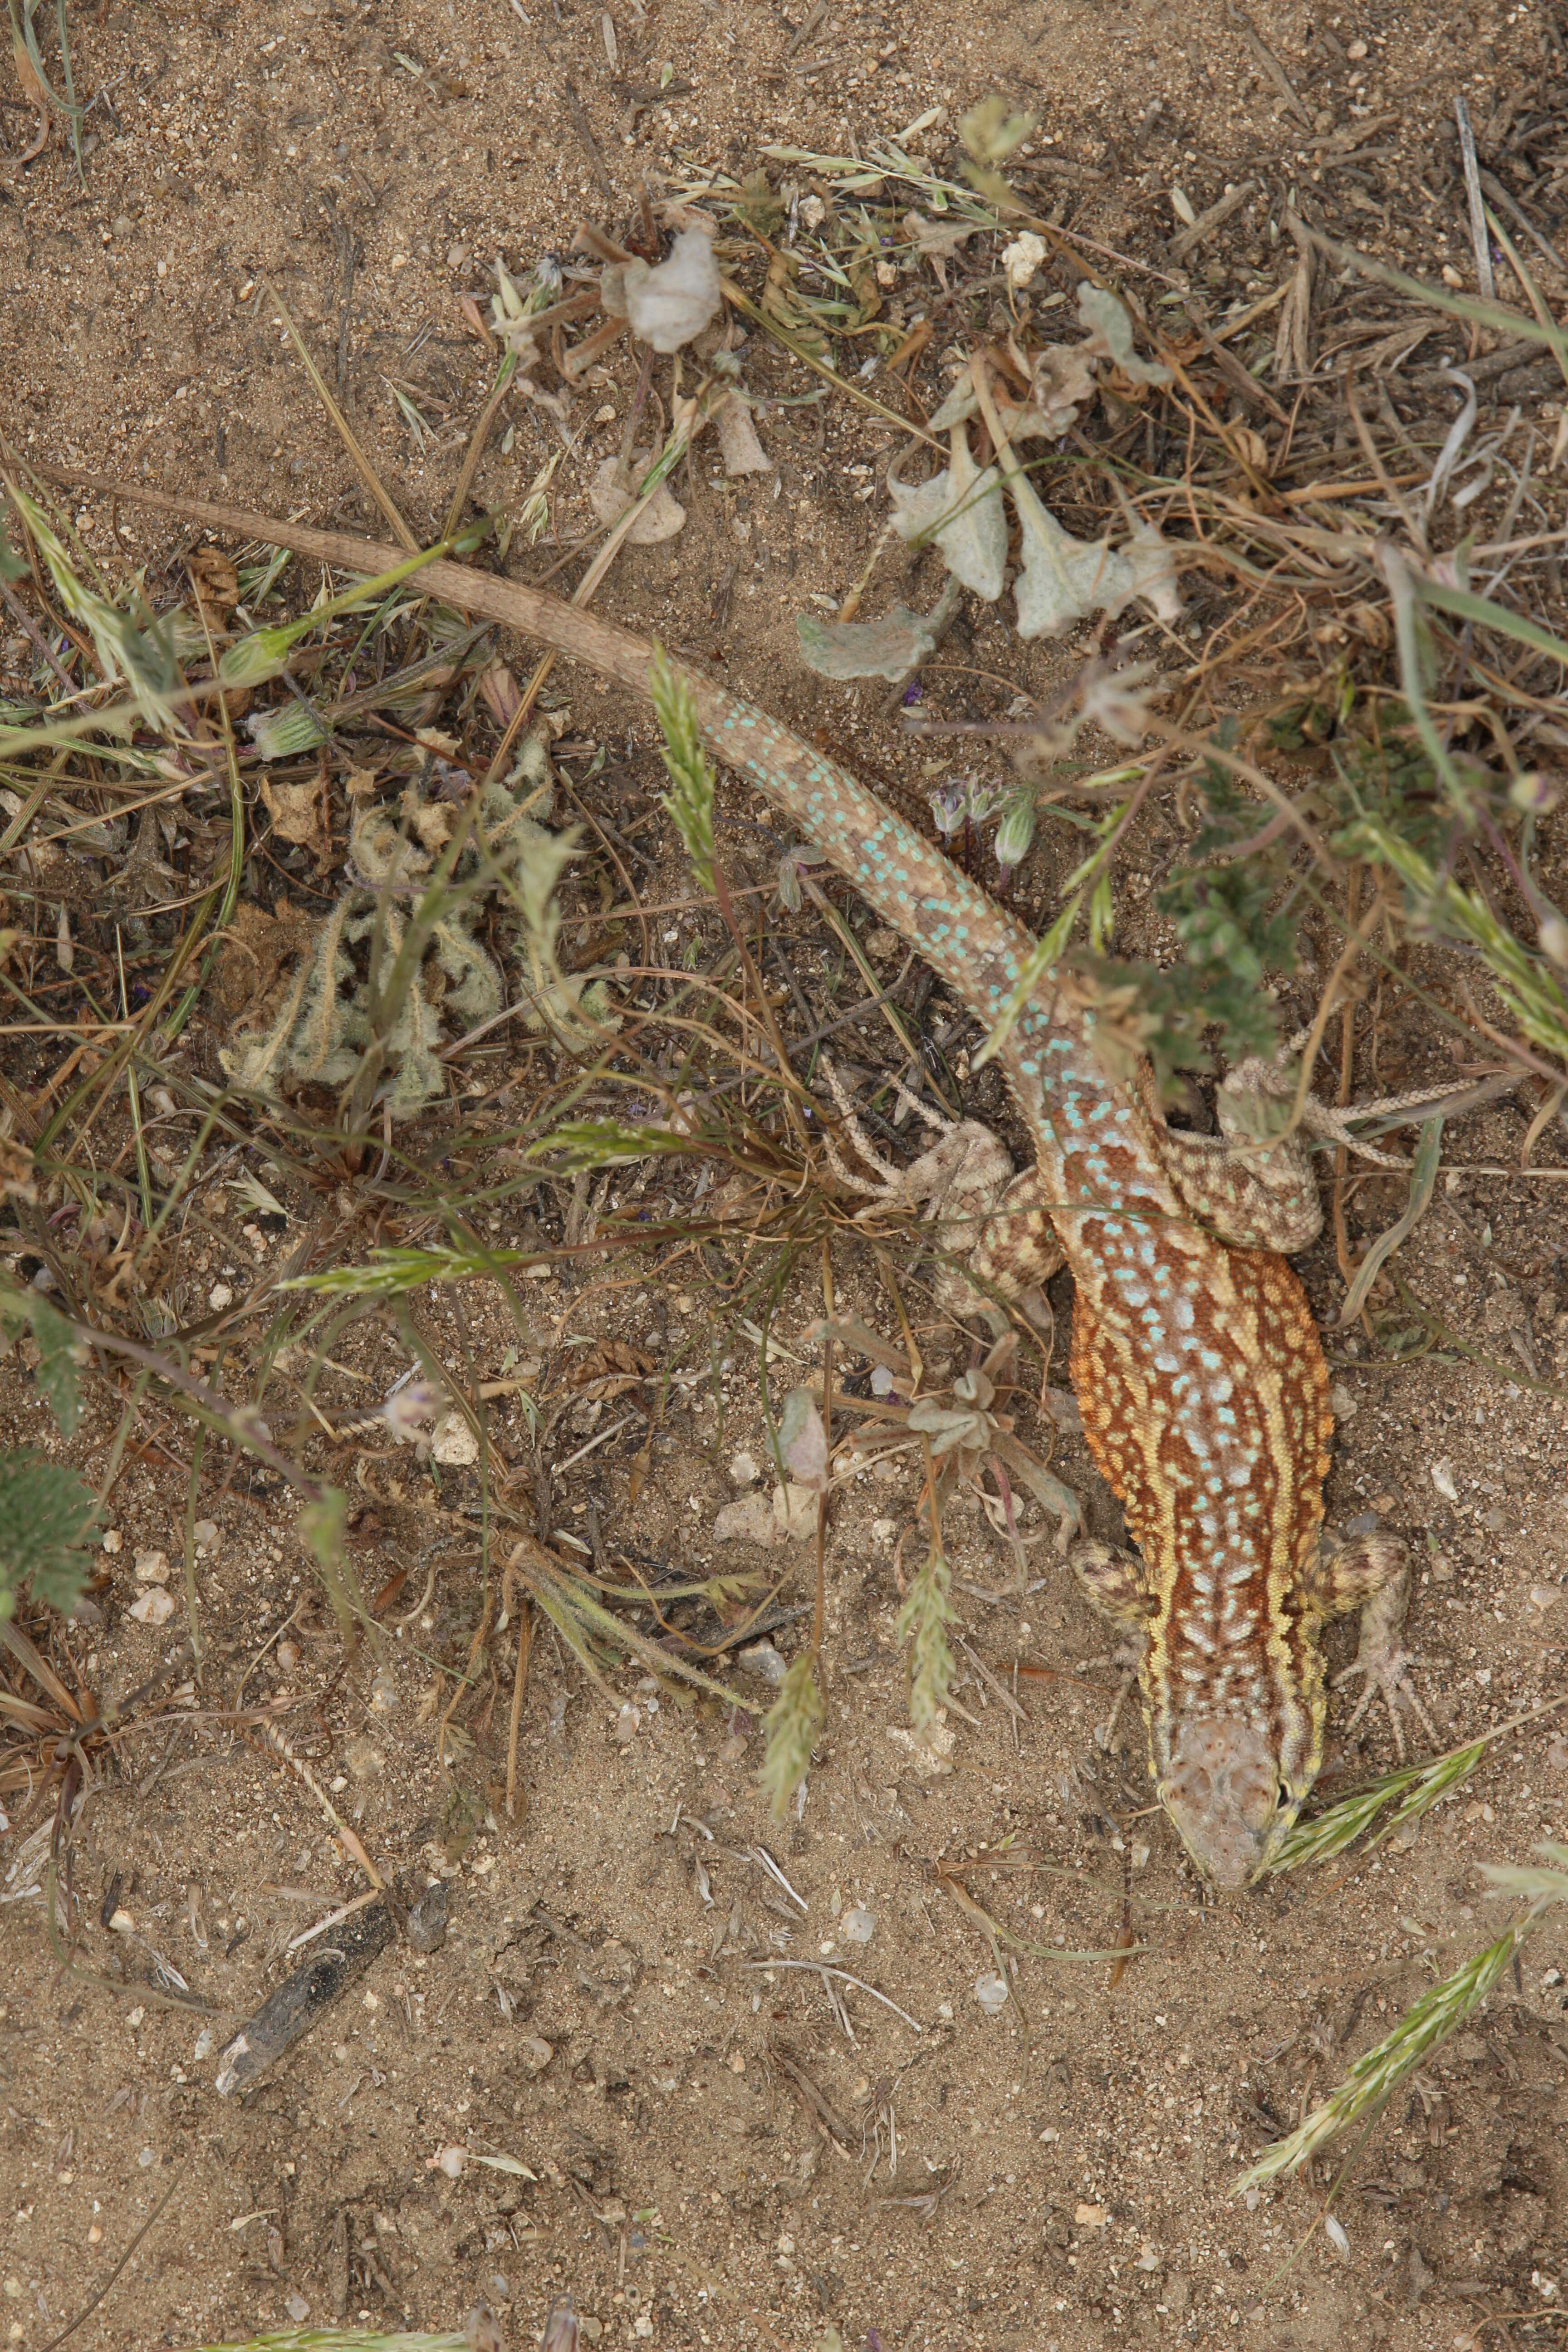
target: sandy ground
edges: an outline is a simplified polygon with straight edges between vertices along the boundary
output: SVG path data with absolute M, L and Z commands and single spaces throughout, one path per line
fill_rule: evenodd
M 1551 1719 L 1505 1741 L 1407 1849 L 1226 1901 L 1205 1899 L 1151 1800 L 1135 1726 L 1096 1746 L 1116 1685 L 1105 1633 L 1062 1574 L 1047 1522 L 1026 1521 L 1040 1585 L 1022 1601 L 977 1512 L 950 1528 L 967 1657 L 951 1754 L 931 1772 L 907 1738 L 893 1555 L 917 1493 L 902 1465 L 845 1491 L 829 1559 L 828 1724 L 798 1819 L 769 1821 L 742 1725 L 625 1678 L 632 1722 L 539 1640 L 521 1742 L 526 1818 L 505 1822 L 507 1666 L 442 1767 L 438 1719 L 479 1618 L 474 1580 L 456 1553 L 385 1649 L 345 1663 L 274 1480 L 211 1480 L 200 1577 L 212 1703 L 292 1692 L 291 1734 L 383 1864 L 449 1881 L 451 1928 L 440 1951 L 385 1950 L 274 2079 L 242 2102 L 216 2095 L 216 2051 L 272 1983 L 309 1903 L 360 1884 L 304 1790 L 272 1759 L 193 1723 L 134 1735 L 88 1810 L 75 1859 L 85 1974 L 56 1973 L 35 1895 L 0 1911 L 4 2320 L 10 2342 L 42 2352 L 157 2215 L 74 2344 L 175 2347 L 357 2314 L 384 2327 L 453 2326 L 483 2299 L 519 2344 L 569 2290 L 594 2343 L 809 2347 L 830 2320 L 850 2343 L 1038 2352 L 1120 2344 L 1458 2346 L 1483 2312 L 1548 2312 L 1568 2286 L 1564 1935 L 1552 1927 L 1381 2127 L 1336 2203 L 1349 2258 L 1311 2228 L 1329 2183 L 1232 2201 L 1232 2180 L 1429 1983 L 1488 1937 L 1481 1864 L 1568 1834 L 1568 1746 Z M 1263 188 L 1212 264 L 1222 283 L 1274 282 L 1268 198 L 1292 184 L 1331 227 L 1429 270 L 1470 258 L 1444 128 L 1460 87 L 1479 127 L 1562 89 L 1563 44 L 1541 8 L 1258 9 L 1251 22 L 1298 93 L 1293 110 L 1239 20 L 1215 5 L 818 10 L 288 5 L 73 16 L 75 86 L 94 98 L 85 188 L 58 144 L 21 173 L 27 114 L 0 117 L 0 423 L 33 455 L 352 527 L 369 510 L 277 324 L 270 284 L 307 331 L 374 464 L 417 530 L 439 523 L 486 379 L 457 298 L 566 245 L 577 216 L 627 225 L 639 192 L 752 168 L 764 140 L 833 151 L 944 111 L 918 139 L 946 157 L 955 115 L 992 89 L 1038 115 L 1034 186 L 1085 235 L 1157 257 L 1175 181 L 1196 211 L 1248 174 Z M 1553 1382 L 1568 1369 L 1568 1228 L 1552 1182 L 1455 1175 L 1402 1263 L 1412 1286 L 1491 1362 L 1380 1364 L 1337 1333 L 1332 1525 L 1389 1524 L 1416 1546 L 1420 1684 L 1445 1738 L 1470 1737 L 1554 1695 L 1568 1639 L 1568 1435 Z M 843 594 L 881 528 L 861 489 L 879 429 L 837 403 L 764 415 L 778 492 L 695 477 L 682 537 L 625 557 L 599 605 L 702 654 L 797 725 L 827 726 L 872 772 L 921 772 L 874 718 L 795 665 L 793 616 L 809 593 Z M 706 1570 L 736 1454 L 765 1457 L 751 1361 L 736 1357 L 715 1403 L 676 1413 L 641 1478 L 642 1425 L 559 1475 L 555 1516 Z M 68 1636 L 100 1687 L 133 1686 L 174 1643 L 130 1619 L 138 1552 L 183 1550 L 184 1439 L 159 1432 L 121 1475 L 98 1623 Z M 577 401 L 569 457 L 549 415 L 522 404 L 479 478 L 482 503 L 513 509 L 552 454 L 557 538 L 584 528 L 586 478 L 616 446 L 631 375 L 623 352 Z M 702 1361 L 708 1308 L 689 1273 L 629 1294 L 538 1284 L 540 1349 L 611 1339 Z M 366 1589 L 428 1554 L 429 1468 L 374 1449 L 346 1462 Z M 465 1340 L 434 1293 L 416 1310 L 437 1352 L 496 1375 L 517 1333 L 479 1301 Z M 223 1232 L 190 1279 L 235 1279 L 281 1243 L 215 1187 L 203 1207 Z M 1516 1166 L 1530 1113 L 1507 1102 L 1449 1130 L 1456 1161 Z M 994 1954 L 951 1886 L 1051 1958 L 1024 1958 L 1000 2014 L 977 1998 Z M 1427 1076 L 1418 1024 L 1390 1008 L 1372 1087 Z M 123 507 L 119 546 L 161 578 L 182 537 Z M 1115 1510 L 1068 1433 L 1052 1461 L 1107 1534 Z M 47 1414 L 14 1362 L 5 1368 L 6 1428 L 47 1443 Z M 840 1303 L 888 1328 L 875 1268 L 846 1253 Z M 1393 1761 L 1375 1717 L 1331 1759 L 1347 1779 Z M 350 1367 L 380 1383 L 405 1360 L 374 1323 L 355 1334 Z M 626 730 L 626 712 L 575 677 L 574 728 Z M 1349 176 L 1324 163 L 1324 140 L 1363 123 L 1373 152 Z M 154 1951 L 210 2006 L 210 2025 L 158 1995 Z M 1326 1244 L 1305 1268 L 1325 1324 L 1342 1292 Z M 1099 1961 L 1128 1920 L 1145 1949 L 1113 1987 Z M 1352 1233 L 1398 1214 L 1396 1183 L 1356 1195 Z M 387 381 L 414 383 L 433 434 L 418 450 Z M 1069 853 L 1047 847 L 1025 880 L 1040 909 Z M 786 1343 L 822 1311 L 804 1282 L 781 1307 Z M 973 632 L 975 663 L 1020 660 L 1001 627 Z M 77 1443 L 90 1471 L 113 1434 L 105 1403 Z M 763 351 L 754 383 L 799 389 L 787 360 Z M 527 2172 L 435 2164 L 459 2144 Z M 109 502 L 89 499 L 80 528 L 107 553 Z

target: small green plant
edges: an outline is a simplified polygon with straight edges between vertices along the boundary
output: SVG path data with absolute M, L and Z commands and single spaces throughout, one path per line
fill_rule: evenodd
M 523 1014 L 529 1024 L 581 1045 L 600 1034 L 612 1018 L 603 986 L 561 971 L 554 888 L 575 847 L 574 835 L 552 834 L 528 812 L 549 790 L 545 747 L 537 737 L 527 744 L 510 782 L 486 781 L 470 807 L 442 797 L 436 762 L 393 803 L 369 803 L 353 817 L 349 844 L 350 887 L 327 916 L 264 1032 L 220 1055 L 236 1086 L 274 1098 L 284 1077 L 342 1087 L 380 1085 L 393 1118 L 410 1118 L 447 1091 L 443 1045 L 500 1013 L 506 1001 L 502 972 L 477 928 L 495 898 L 510 899 L 521 918 L 518 941 L 529 969 Z
M 156 622 L 137 594 L 140 615 L 110 601 L 82 574 L 95 568 L 78 541 L 76 563 L 38 501 L 14 481 L 6 482 L 16 510 L 37 544 L 67 613 L 90 635 L 103 677 L 110 682 L 125 681 L 142 716 L 164 732 L 176 735 L 183 731 L 175 719 L 172 698 L 180 684 L 168 625 Z
M 926 1733 L 936 1722 L 950 1696 L 955 1667 L 945 1630 L 952 1621 L 950 1570 L 941 1549 L 934 1546 L 913 1582 L 900 1610 L 896 1629 L 899 1639 L 910 1643 L 909 1711 L 917 1734 Z
M 99 1505 L 93 1493 L 75 1473 L 26 1448 L 0 1453 L 0 1622 L 11 1617 L 25 1589 L 35 1601 L 68 1613 L 81 1592 L 90 1571 L 87 1549 L 99 1524 Z
M 700 724 L 693 696 L 684 678 L 674 670 L 661 646 L 655 645 L 649 668 L 650 690 L 664 740 L 663 758 L 672 787 L 662 802 L 683 842 L 700 887 L 708 892 L 714 888 L 713 772 L 701 746 Z
M 812 1749 L 825 1722 L 825 1710 L 815 1672 L 815 1657 L 806 1650 L 789 1667 L 774 1704 L 764 1719 L 766 1745 L 758 1781 L 776 1817 L 782 1818 L 790 1800 L 805 1777 L 809 1768 Z
M 1465 1745 L 1438 1758 L 1396 1769 L 1354 1790 L 1293 1829 L 1269 1866 L 1273 1874 L 1338 1855 L 1363 1832 L 1392 1802 L 1394 1806 L 1367 1853 L 1403 1828 L 1412 1827 L 1437 1802 L 1464 1781 L 1487 1751 L 1490 1738 Z

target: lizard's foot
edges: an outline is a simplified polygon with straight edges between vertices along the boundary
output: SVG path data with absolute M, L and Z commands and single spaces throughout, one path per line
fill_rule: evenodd
M 1353 1730 L 1375 1695 L 1381 1695 L 1387 1708 L 1400 1761 L 1405 1753 L 1399 1707 L 1407 1706 L 1436 1748 L 1441 1741 L 1409 1679 L 1410 1655 L 1400 1642 L 1410 1597 L 1408 1547 L 1397 1537 L 1374 1531 L 1352 1540 L 1320 1562 L 1313 1579 L 1304 1582 L 1303 1597 L 1325 1619 L 1361 1609 L 1361 1631 L 1357 1657 L 1335 1680 L 1336 1686 L 1352 1677 L 1364 1676 L 1364 1688 L 1344 1730 Z
M 1109 1663 L 1122 1669 L 1124 1675 L 1109 1719 L 1093 1730 L 1096 1746 L 1109 1750 L 1123 1707 L 1137 1678 L 1142 1657 L 1151 1604 L 1145 1564 L 1135 1552 L 1083 1538 L 1068 1547 L 1067 1561 L 1086 1597 L 1100 1612 L 1128 1631 L 1131 1639 L 1119 1646 Z
M 1155 1150 L 1185 1202 L 1229 1245 L 1290 1255 L 1308 1246 L 1321 1228 L 1321 1209 L 1309 1154 L 1289 1127 L 1294 1087 L 1280 1068 L 1254 1060 L 1239 1066 L 1219 1087 L 1215 1099 L 1221 1134 L 1213 1137 L 1171 1129 L 1164 1122 L 1147 1075 L 1143 1081 L 1145 1108 L 1155 1125 Z
M 1112 1708 L 1105 1721 L 1094 1727 L 1092 1736 L 1095 1745 L 1103 1752 L 1110 1752 L 1122 1713 L 1129 1698 L 1137 1685 L 1143 1644 L 1131 1639 L 1117 1645 L 1107 1663 L 1120 1672 L 1121 1678 Z
M 1379 1150 L 1356 1133 L 1349 1122 L 1408 1118 L 1436 1102 L 1459 1099 L 1459 1091 L 1449 1086 L 1338 1108 L 1299 1088 L 1299 1077 L 1289 1058 L 1308 1041 L 1303 1032 L 1273 1062 L 1250 1057 L 1229 1073 L 1215 1091 L 1218 1137 L 1190 1133 L 1167 1127 L 1146 1070 L 1141 1079 L 1144 1106 L 1153 1127 L 1155 1150 L 1186 1204 L 1228 1244 L 1290 1255 L 1309 1245 L 1321 1227 L 1321 1209 L 1305 1137 L 1333 1142 L 1384 1168 L 1407 1168 L 1411 1163 Z
M 956 1246 L 972 1247 L 983 1223 L 1015 1176 L 1012 1160 L 1000 1139 L 977 1120 L 951 1122 L 931 1111 L 897 1077 L 891 1081 L 900 1101 L 937 1135 L 938 1140 L 905 1168 L 897 1168 L 882 1157 L 866 1133 L 852 1099 L 830 1058 L 824 1053 L 820 1064 L 847 1136 L 870 1177 L 848 1168 L 831 1134 L 823 1129 L 824 1153 L 838 1181 L 876 1205 L 906 1208 L 929 1203 L 933 1218 L 943 1221 L 951 1208 L 970 1211 L 973 1230 Z
M 1408 1576 L 1405 1570 L 1399 1585 L 1387 1585 L 1363 1607 L 1357 1658 L 1334 1679 L 1336 1688 L 1354 1677 L 1364 1677 L 1364 1687 L 1343 1729 L 1346 1735 L 1354 1729 L 1375 1696 L 1381 1696 L 1387 1711 L 1400 1764 L 1405 1759 L 1400 1707 L 1408 1707 L 1436 1750 L 1443 1743 L 1409 1677 L 1411 1656 L 1399 1640 L 1408 1600 Z

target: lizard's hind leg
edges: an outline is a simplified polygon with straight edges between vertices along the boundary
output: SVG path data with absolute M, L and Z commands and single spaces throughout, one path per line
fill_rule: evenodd
M 1047 1205 L 1050 1194 L 1037 1165 L 1012 1177 L 990 1206 L 972 1247 L 970 1261 L 973 1272 L 1006 1298 L 1022 1300 L 1058 1273 L 1065 1262 L 1065 1251 Z
M 1310 1157 L 1297 1134 L 1281 1134 L 1295 1086 L 1277 1066 L 1251 1060 L 1230 1074 L 1215 1091 L 1219 1136 L 1195 1134 L 1165 1126 L 1146 1082 L 1145 1107 L 1155 1122 L 1155 1150 L 1187 1205 L 1225 1242 L 1235 1248 L 1267 1249 L 1286 1256 L 1308 1247 L 1321 1229 L 1322 1214 Z
M 825 1055 L 823 1071 L 856 1153 L 875 1172 L 875 1181 L 851 1172 L 825 1132 L 824 1151 L 839 1180 L 879 1206 L 925 1207 L 942 1264 L 934 1286 L 935 1303 L 946 1312 L 966 1319 L 982 1311 L 995 1322 L 994 1297 L 1017 1302 L 1034 1321 L 1049 1312 L 1033 1295 L 1064 1263 L 1064 1254 L 1045 1205 L 1046 1194 L 1037 1168 L 1016 1174 L 1006 1147 L 992 1129 L 971 1118 L 952 1125 L 932 1113 L 896 1079 L 899 1096 L 937 1135 L 937 1140 L 902 1170 L 889 1166 L 867 1138 L 844 1084 Z

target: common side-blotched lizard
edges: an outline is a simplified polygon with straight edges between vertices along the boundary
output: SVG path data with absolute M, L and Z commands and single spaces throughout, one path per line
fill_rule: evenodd
M 1121 1504 L 1138 1554 L 1080 1544 L 1071 1562 L 1096 1605 L 1143 1637 L 1140 1678 L 1157 1792 L 1197 1865 L 1220 1886 L 1241 1887 L 1257 1877 L 1278 1850 L 1321 1764 L 1327 1704 L 1319 1632 L 1328 1618 L 1363 1609 L 1359 1668 L 1392 1698 L 1405 1686 L 1397 1640 L 1409 1589 L 1404 1546 L 1375 1534 L 1321 1557 L 1322 1488 L 1331 1429 L 1326 1364 L 1302 1287 L 1279 1250 L 1304 1246 L 1320 1223 L 1315 1193 L 1285 1159 L 1233 1159 L 1165 1128 L 1155 1108 L 1109 1076 L 1094 1048 L 1093 1019 L 1048 975 L 1026 1002 L 1001 1055 L 1037 1160 L 1002 1198 L 974 1252 L 980 1268 L 1022 1284 L 1067 1259 L 1076 1281 L 1071 1370 L 1089 1446 Z M 716 754 L 778 805 L 990 1029 L 1012 996 L 1034 939 L 937 850 L 837 765 L 720 684 L 687 672 L 704 731 Z M 649 646 L 637 636 L 519 583 L 437 561 L 420 573 L 421 590 L 532 635 L 647 696 Z M 267 527 L 275 541 L 364 575 L 394 567 L 401 551 L 299 525 Z M 121 489 L 218 529 L 255 533 L 258 520 L 239 509 Z

